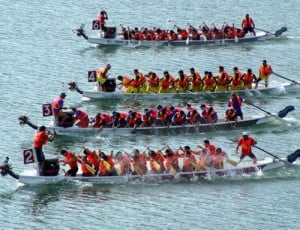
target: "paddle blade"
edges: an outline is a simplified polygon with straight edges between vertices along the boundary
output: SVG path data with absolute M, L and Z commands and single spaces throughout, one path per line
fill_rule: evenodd
M 291 163 L 293 163 L 299 156 L 300 158 L 300 149 L 297 150 L 293 153 L 287 156 L 287 161 Z
M 292 105 L 285 107 L 284 109 L 278 112 L 278 117 L 283 118 L 284 117 L 290 112 L 294 110 L 295 110 L 294 106 L 290 106 Z
M 231 159 L 227 158 L 226 161 L 228 163 L 234 166 L 237 166 L 238 162 L 235 161 Z
M 276 37 L 280 36 L 281 34 L 287 31 L 287 27 L 282 27 L 282 28 L 276 31 L 275 34 Z

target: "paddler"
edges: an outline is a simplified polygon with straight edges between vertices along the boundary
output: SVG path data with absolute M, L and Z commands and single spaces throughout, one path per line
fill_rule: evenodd
M 233 92 L 231 95 L 230 99 L 228 103 L 228 107 L 232 107 L 234 108 L 236 112 L 236 116 L 237 116 L 238 118 L 239 116 L 242 121 L 243 119 L 242 104 L 243 100 L 237 93 Z
M 244 88 L 247 89 L 252 89 L 252 84 L 255 83 L 256 83 L 256 89 L 258 85 L 257 84 L 257 79 L 255 75 L 255 74 L 252 73 L 252 69 L 248 68 L 250 69 L 247 69 L 247 72 L 243 74 L 241 79 L 243 80 L 244 84 Z
M 72 111 L 74 112 L 74 120 L 75 118 L 74 125 L 75 125 L 81 128 L 87 128 L 89 125 L 89 117 L 87 113 L 87 112 L 84 111 L 79 109 L 73 108 L 72 107 Z
M 257 160 L 256 156 L 253 154 L 252 150 L 252 146 L 256 145 L 257 143 L 257 141 L 253 138 L 250 136 L 248 132 L 243 132 L 241 137 L 240 138 L 237 143 L 236 149 L 236 153 L 237 155 L 240 145 L 241 147 L 241 153 L 239 163 L 241 162 L 243 158 L 247 156 L 251 158 L 253 160 L 253 164 L 256 164 Z
M 43 146 L 48 142 L 46 141 L 50 141 L 50 142 L 54 140 L 54 135 L 46 131 L 46 127 L 44 126 L 40 126 L 37 133 L 35 135 L 33 141 L 35 153 L 39 167 L 39 174 L 40 176 L 43 175 L 45 163 L 45 157 L 43 151 Z
M 161 154 L 159 154 L 152 150 L 149 150 L 150 160 L 150 168 L 152 173 L 159 174 L 163 173 L 165 170 L 164 164 L 163 161 L 164 163 L 164 158 L 162 158 Z
M 52 108 L 56 124 L 56 125 L 61 126 L 63 126 L 65 121 L 68 117 L 67 114 L 62 111 L 64 108 L 64 100 L 67 95 L 63 92 L 57 98 L 53 99 L 52 104 Z
M 166 156 L 165 159 L 166 172 L 175 174 L 180 171 L 178 160 L 178 156 L 174 154 L 173 150 L 168 147 L 165 151 Z
M 273 72 L 272 68 L 271 67 L 267 62 L 266 60 L 263 60 L 262 64 L 259 69 L 259 77 L 257 81 L 258 82 L 262 80 L 264 81 L 265 85 L 265 87 L 268 87 L 269 78 L 270 76 Z
M 59 161 L 63 163 L 63 164 L 67 164 L 69 166 L 69 170 L 65 173 L 65 176 L 76 176 L 77 171 L 78 173 L 77 159 L 73 152 L 69 151 L 67 151 L 63 149 L 62 151 L 61 149 L 61 156 L 62 154 L 65 158 L 66 159 Z
M 97 71 L 97 77 L 98 87 L 99 91 L 106 91 L 105 87 L 105 83 L 107 80 L 108 76 L 108 72 L 111 68 L 111 66 L 112 65 L 108 64 L 106 66 L 102 68 Z
M 101 30 L 105 32 L 107 31 L 106 25 L 105 27 L 106 21 L 104 20 L 108 20 L 108 16 L 106 11 L 104 10 L 103 10 L 101 11 L 100 12 L 97 17 L 98 22 L 99 20 L 100 30 Z
M 242 25 L 241 25 L 245 35 L 246 34 L 249 32 L 253 33 L 254 36 L 256 36 L 256 34 L 254 30 L 255 28 L 255 24 L 253 20 L 249 15 L 250 14 L 246 14 L 245 17 L 242 22 Z

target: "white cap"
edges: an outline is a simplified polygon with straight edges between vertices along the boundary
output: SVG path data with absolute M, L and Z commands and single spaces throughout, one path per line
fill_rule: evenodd
M 245 131 L 241 134 L 244 136 L 249 135 L 249 133 Z

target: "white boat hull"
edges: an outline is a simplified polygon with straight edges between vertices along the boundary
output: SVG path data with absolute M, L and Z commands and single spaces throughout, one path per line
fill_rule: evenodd
M 262 172 L 279 168 L 284 166 L 286 164 L 281 160 L 276 160 L 272 158 L 266 158 L 259 161 L 255 165 L 249 161 L 240 163 L 237 167 L 225 163 L 224 169 L 211 169 L 199 171 L 189 172 L 180 172 L 176 174 L 167 173 L 161 174 L 149 174 L 141 176 L 137 175 L 111 176 L 106 176 L 84 177 L 80 176 L 72 177 L 67 177 L 63 175 L 53 176 L 19 176 L 18 182 L 23 184 L 32 185 L 52 183 L 57 183 L 63 181 L 76 181 L 87 182 L 95 184 L 123 184 L 141 182 L 155 182 L 176 181 L 187 180 L 195 181 L 202 178 L 222 178 L 255 174 Z
M 251 42 L 263 41 L 273 39 L 277 36 L 271 33 L 261 32 L 257 32 L 257 36 L 247 36 L 243 38 L 229 39 L 225 39 L 203 40 L 205 39 L 199 40 L 193 40 L 189 39 L 185 40 L 169 41 L 161 41 L 155 40 L 157 41 L 143 40 L 125 40 L 119 37 L 117 38 L 110 38 L 92 37 L 88 37 L 87 42 L 93 44 L 104 46 L 117 46 L 140 47 L 154 47 L 177 46 L 217 46 L 231 44 L 237 44 Z
M 244 98 L 249 98 L 255 96 L 259 96 L 262 94 L 279 94 L 290 93 L 298 91 L 300 88 L 299 84 L 291 84 L 287 83 L 276 87 L 268 87 L 270 88 L 261 87 L 257 89 L 252 89 L 232 91 L 222 91 L 206 92 L 202 91 L 198 92 L 173 93 L 125 93 L 121 91 L 117 90 L 113 92 L 106 92 L 93 90 L 89 91 L 82 91 L 82 96 L 88 98 L 92 99 L 113 100 L 161 100 L 181 98 L 188 99 L 202 98 L 211 99 L 217 99 L 224 98 L 224 96 L 230 96 L 234 91 Z
M 245 117 L 244 120 L 241 120 L 236 123 L 233 121 L 228 122 L 222 121 L 212 124 L 192 124 L 176 126 L 154 126 L 153 128 L 149 127 L 139 127 L 135 129 L 131 128 L 107 128 L 99 129 L 90 127 L 86 128 L 81 128 L 77 126 L 67 127 L 66 128 L 58 126 L 53 125 L 53 121 L 49 126 L 46 126 L 47 130 L 58 135 L 76 136 L 87 135 L 99 135 L 103 136 L 120 135 L 131 135 L 135 134 L 146 135 L 164 135 L 169 134 L 176 135 L 184 133 L 199 133 L 215 131 L 237 129 L 235 128 L 249 127 L 264 124 L 271 122 L 277 119 L 276 115 L 268 115 L 262 116 L 249 118 Z

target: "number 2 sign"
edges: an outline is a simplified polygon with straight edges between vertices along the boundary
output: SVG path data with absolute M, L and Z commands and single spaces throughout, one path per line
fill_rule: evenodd
M 34 160 L 33 149 L 26 149 L 28 150 L 24 150 L 23 153 L 24 164 L 30 164 L 35 162 Z

